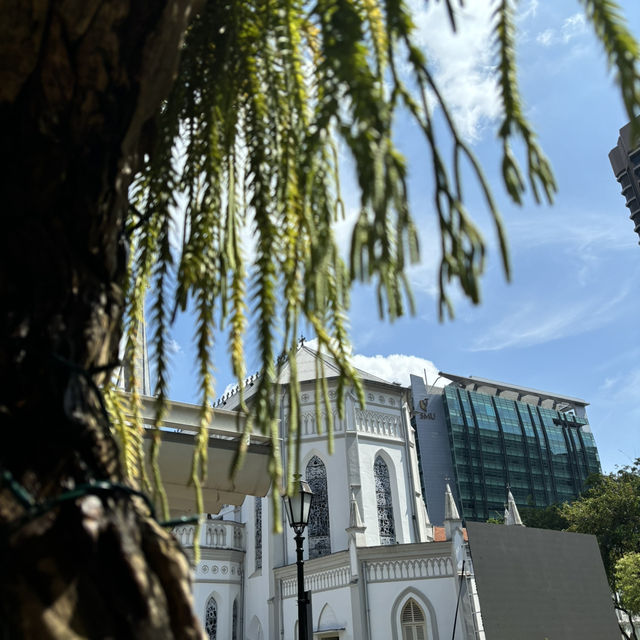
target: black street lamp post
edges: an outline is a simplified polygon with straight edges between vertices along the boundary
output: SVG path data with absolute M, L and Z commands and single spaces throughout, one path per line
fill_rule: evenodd
M 302 534 L 308 523 L 310 508 L 313 494 L 307 482 L 302 480 L 297 473 L 294 481 L 295 485 L 293 495 L 287 496 L 284 500 L 286 514 L 290 527 L 295 531 L 298 593 L 298 640 L 309 640 L 307 612 L 308 599 L 304 587 L 303 538 Z

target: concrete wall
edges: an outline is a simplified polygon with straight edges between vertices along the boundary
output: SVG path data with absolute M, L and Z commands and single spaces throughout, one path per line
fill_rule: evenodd
M 446 483 L 449 482 L 457 504 L 460 505 L 459 497 L 457 493 L 456 478 L 452 462 L 442 392 L 442 388 L 434 388 L 429 396 L 423 378 L 411 375 L 411 389 L 413 400 L 413 412 L 420 455 L 420 461 L 427 509 L 431 523 L 440 527 L 444 520 L 444 500 Z

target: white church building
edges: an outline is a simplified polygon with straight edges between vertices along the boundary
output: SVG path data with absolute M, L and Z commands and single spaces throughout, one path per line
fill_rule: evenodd
M 300 469 L 314 493 L 309 524 L 305 532 L 305 589 L 311 591 L 313 638 L 329 640 L 455 640 L 484 638 L 471 561 L 453 496 L 448 492 L 446 525 L 441 528 L 431 526 L 421 493 L 416 448 L 406 389 L 361 371 L 366 401 L 364 410 L 353 392 L 347 394 L 345 417 L 340 420 L 335 403 L 338 372 L 330 358 L 323 356 L 334 420 L 334 454 L 328 455 L 326 429 L 317 430 L 315 403 L 316 351 L 301 343 L 297 359 L 302 411 Z M 249 495 L 241 503 L 239 487 L 229 487 L 227 504 L 203 523 L 200 534 L 200 559 L 194 570 L 194 602 L 210 640 L 297 640 L 297 587 L 294 537 L 282 512 L 281 534 L 274 534 L 274 511 L 265 487 L 254 476 L 245 489 Z M 181 525 L 174 532 L 188 552 L 193 548 L 195 525 Z M 224 414 L 237 408 L 237 395 L 232 392 L 219 401 L 217 412 Z M 249 478 L 258 469 L 265 473 L 257 442 Z M 282 402 L 281 435 L 286 440 L 288 419 L 287 404 Z

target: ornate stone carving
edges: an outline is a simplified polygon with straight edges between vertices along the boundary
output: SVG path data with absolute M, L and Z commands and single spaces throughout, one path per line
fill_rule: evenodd
M 301 423 L 299 427 L 303 436 L 307 436 L 318 435 L 318 431 L 316 421 L 316 415 L 315 411 L 311 411 L 302 414 L 301 419 Z M 337 409 L 333 409 L 332 412 L 334 431 L 339 432 L 343 430 L 343 426 L 338 415 Z M 327 425 L 327 421 L 325 412 L 321 412 L 322 428 L 322 432 L 326 434 Z
M 244 525 L 236 522 L 219 520 L 209 520 L 202 525 L 200 535 L 200 544 L 202 548 L 232 549 L 244 551 Z M 173 529 L 173 534 L 183 547 L 193 547 L 196 527 L 193 525 L 181 525 Z
M 427 579 L 454 575 L 453 564 L 449 557 L 437 557 L 435 558 L 419 558 L 366 562 L 366 572 L 368 582 L 383 582 L 412 579 Z
M 318 572 L 305 576 L 305 590 L 311 590 L 315 593 L 345 586 L 350 583 L 351 575 L 349 566 L 345 566 Z M 297 596 L 297 578 L 291 578 L 282 581 L 282 585 L 284 598 Z
M 356 428 L 358 431 L 370 434 L 395 438 L 399 438 L 399 420 L 397 415 L 378 412 L 356 408 L 355 413 L 355 418 Z

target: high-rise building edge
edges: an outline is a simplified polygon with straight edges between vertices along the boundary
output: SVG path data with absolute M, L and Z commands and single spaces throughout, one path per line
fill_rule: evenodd
M 617 144 L 609 153 L 609 158 L 614 174 L 622 189 L 622 194 L 625 198 L 636 233 L 640 236 L 640 138 L 633 141 L 632 136 L 633 123 L 629 122 L 621 129 Z M 635 121 L 640 122 L 640 118 Z
M 448 373 L 440 374 L 452 382 L 445 387 L 427 387 L 423 378 L 412 375 L 413 419 L 417 434 L 423 490 L 431 520 L 435 524 L 441 524 L 444 517 L 443 488 L 447 482 L 451 485 L 462 516 L 465 520 L 482 521 L 503 515 L 508 489 L 512 492 L 518 507 L 543 507 L 575 499 L 581 493 L 588 475 L 601 472 L 597 450 L 585 410 L 588 403 L 580 399 L 475 377 L 466 377 Z

